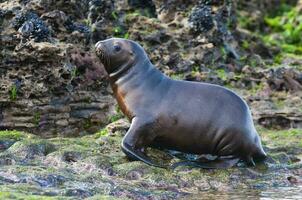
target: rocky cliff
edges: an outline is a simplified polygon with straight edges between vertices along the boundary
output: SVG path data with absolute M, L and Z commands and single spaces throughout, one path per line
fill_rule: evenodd
M 153 0 L 137 1 L 133 0 L 123 1 L 84 0 L 68 1 L 36 0 L 9 0 L 0 3 L 0 50 L 0 128 L 23 130 L 47 137 L 59 135 L 66 136 L 76 136 L 95 132 L 111 121 L 120 117 L 110 90 L 103 67 L 94 56 L 93 47 L 96 41 L 111 37 L 122 37 L 137 41 L 144 46 L 154 64 L 162 71 L 173 78 L 194 81 L 203 81 L 227 86 L 244 96 L 252 108 L 255 122 L 266 127 L 285 128 L 302 127 L 301 110 L 294 109 L 301 106 L 301 92 L 302 88 L 301 61 L 297 56 L 286 59 L 287 54 L 280 56 L 281 47 L 269 45 L 257 33 L 268 33 L 272 29 L 263 18 L 259 19 L 259 16 L 266 16 L 266 6 L 272 10 L 278 10 L 278 6 L 267 1 L 262 2 L 258 10 L 254 12 L 257 2 L 246 3 L 242 1 L 179 1 L 171 0 L 159 1 Z M 296 5 L 297 1 L 290 4 Z

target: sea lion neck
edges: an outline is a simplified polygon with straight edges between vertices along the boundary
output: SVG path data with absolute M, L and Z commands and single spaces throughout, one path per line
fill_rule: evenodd
M 125 63 L 121 66 L 117 67 L 118 69 L 109 74 L 109 79 L 111 83 L 116 83 L 117 81 L 129 78 L 133 76 L 133 74 L 139 73 L 143 73 L 143 71 L 147 71 L 149 67 L 144 67 L 152 65 L 148 58 L 145 58 L 143 61 L 140 59 L 129 60 L 129 61 Z
M 145 86 L 150 84 L 150 78 L 154 77 L 156 72 L 158 71 L 151 63 L 147 57 L 145 60 L 139 59 L 133 66 L 129 67 L 125 67 L 125 70 L 120 71 L 113 76 L 109 76 L 110 85 L 117 100 L 124 114 L 131 120 L 135 114 L 134 109 L 130 109 L 129 103 L 126 99 L 136 94 L 140 93 L 141 87 Z
M 114 72 L 109 73 L 109 79 L 115 81 L 117 80 L 125 74 L 123 73 L 126 73 L 134 64 L 135 66 L 136 61 L 134 60 L 128 60 L 127 62 L 120 66 L 116 67 L 116 70 L 112 71 Z

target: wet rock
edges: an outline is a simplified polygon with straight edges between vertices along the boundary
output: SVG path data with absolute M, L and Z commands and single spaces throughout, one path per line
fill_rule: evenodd
M 124 118 L 123 118 L 121 119 L 120 119 L 114 122 L 109 124 L 110 125 L 107 125 L 105 129 L 108 130 L 109 134 L 112 135 L 121 135 L 123 136 L 129 128 L 130 126 L 130 124 L 128 120 Z
M 156 32 L 151 34 L 146 37 L 146 39 L 151 45 L 160 44 L 167 42 L 167 41 L 172 37 L 168 35 L 164 32 L 166 31 L 158 31 L 160 32 Z
M 214 27 L 214 20 L 212 16 L 212 11 L 210 6 L 201 4 L 201 5 L 193 9 L 193 10 L 189 18 L 189 20 L 192 24 L 192 29 L 196 32 L 202 33 L 206 32 L 210 30 Z
M 39 18 L 38 15 L 32 12 L 25 11 L 20 13 L 16 16 L 15 17 L 12 23 L 12 26 L 17 30 L 27 21 L 33 19 L 37 19 Z
M 63 11 L 58 10 L 54 10 L 43 14 L 41 17 L 47 24 L 51 26 L 52 30 L 56 33 L 63 32 L 67 31 L 66 30 L 65 24 L 67 23 L 68 17 Z
M 104 81 L 106 75 L 102 65 L 90 54 L 73 48 L 69 45 L 38 42 L 31 41 L 19 46 L 19 49 L 13 53 L 7 53 L 11 56 L 6 56 L 7 61 L 1 60 L 2 64 L 6 62 L 5 66 L 11 66 L 0 69 L 4 69 L 0 85 L 0 100 L 5 107 L 1 107 L 1 115 L 3 119 L 0 122 L 1 129 L 17 129 L 42 134 L 46 137 L 57 134 L 68 135 L 77 135 L 98 130 L 114 109 L 114 101 L 110 101 L 111 98 L 107 90 L 108 82 Z M 87 113 L 80 116 L 73 113 Z M 98 112 L 101 110 L 107 110 L 110 112 Z M 15 92 L 12 98 L 13 89 Z
M 4 172 L 0 172 L 0 184 L 1 182 L 10 183 L 19 183 L 21 179 L 17 176 L 13 174 Z
M 287 177 L 287 180 L 292 184 L 297 184 L 302 182 L 300 179 L 294 176 L 291 176 Z
M 33 181 L 37 183 L 42 187 L 58 187 L 58 186 L 63 184 L 66 180 L 66 178 L 60 175 L 55 175 L 51 174 L 44 177 L 37 177 L 33 178 Z
M 74 197 L 85 198 L 92 196 L 93 196 L 93 193 L 90 192 L 86 190 L 80 189 L 70 189 L 66 192 L 66 196 L 70 196 Z
M 91 38 L 94 43 L 98 42 L 97 41 L 105 39 L 108 35 L 108 31 L 114 22 L 119 19 L 118 13 L 115 9 L 114 4 L 115 2 L 111 0 L 93 0 L 89 2 L 88 20 L 91 25 Z
M 0 16 L 3 17 L 4 16 L 4 12 L 1 8 L 0 10 Z
M 296 156 L 292 155 L 288 155 L 290 159 L 290 162 L 293 163 L 297 163 L 301 161 L 301 159 Z
M 133 9 L 141 9 L 141 13 L 144 15 L 152 17 L 156 17 L 156 8 L 152 0 L 128 0 L 128 2 L 129 6 Z
M 172 22 L 177 18 L 178 18 L 178 14 L 180 14 L 180 12 L 187 12 L 190 7 L 190 5 L 193 5 L 197 2 L 193 0 L 153 0 L 153 1 L 156 6 L 157 15 L 161 22 L 167 23 L 171 23 Z
M 283 93 L 279 99 L 273 101 L 267 96 L 276 94 L 271 91 L 268 86 L 259 97 L 251 102 L 250 104 L 254 113 L 254 116 L 257 123 L 267 128 L 279 129 L 300 128 L 302 127 L 302 122 L 301 118 L 302 114 L 300 110 L 296 109 L 295 110 L 295 106 L 302 106 L 301 95 L 297 94 Z
M 1 156 L 0 159 L 0 165 L 12 165 L 16 163 L 16 162 L 12 157 L 10 154 L 6 154 L 8 155 Z
M 134 170 L 129 172 L 128 172 L 126 176 L 127 179 L 130 180 L 137 180 L 141 178 L 142 174 L 142 172 Z
M 194 183 L 195 187 L 196 185 L 200 191 L 206 191 L 211 189 L 211 185 L 205 180 L 195 180 Z
M 92 88 L 95 81 L 99 81 L 103 80 L 103 81 L 107 80 L 107 74 L 103 66 L 98 60 L 94 54 L 89 53 L 82 51 L 84 50 L 77 49 L 73 49 L 69 51 L 70 58 L 70 62 L 75 65 L 76 68 L 70 70 L 77 70 L 78 74 L 83 74 L 86 80 L 82 83 L 80 84 L 90 85 Z
M 59 9 L 65 13 L 68 13 L 68 15 L 75 19 L 80 19 L 85 17 L 87 13 L 89 6 L 89 0 L 80 0 L 68 1 L 60 0 L 56 1 L 50 0 L 41 0 L 43 1 L 37 0 L 30 0 L 26 5 L 26 7 L 30 10 L 34 10 L 38 12 L 38 14 L 42 15 L 44 13 Z
M 298 128 L 302 127 L 302 121 L 300 117 L 302 115 L 299 113 L 295 113 L 287 112 L 289 113 L 276 112 L 272 112 L 270 113 L 263 113 L 261 114 L 259 113 L 258 123 L 263 126 L 268 128 L 283 129 L 288 129 L 292 127 L 296 127 Z
M 110 15 L 112 15 L 112 11 L 114 7 L 114 2 L 111 0 L 91 0 L 93 1 L 89 1 L 89 9 L 88 18 L 90 21 L 90 23 L 93 23 L 105 20 L 106 17 L 114 17 Z
M 38 17 L 38 15 L 32 12 L 28 11 L 24 11 L 24 12 L 19 13 L 14 19 L 12 23 L 14 28 L 21 34 L 22 38 L 27 39 L 33 39 L 38 42 L 43 41 L 48 41 L 50 36 L 50 32 L 48 28 L 44 22 Z
M 76 162 L 80 159 L 80 155 L 81 156 L 79 152 L 65 152 L 62 157 L 62 160 L 68 162 Z
M 21 141 L 17 142 L 8 149 L 7 152 L 14 155 L 21 159 L 25 161 L 32 159 L 36 157 L 46 156 L 48 154 L 54 151 L 55 151 L 55 146 L 52 144 L 46 141 L 45 141 L 42 140 L 35 143 L 33 143 L 29 141 L 24 141 L 26 142 Z
M 15 143 L 17 141 L 9 140 L 1 140 L 0 138 L 0 151 L 6 150 L 7 149 Z
M 82 24 L 76 23 L 74 23 L 70 20 L 72 19 L 67 19 L 64 25 L 65 25 L 66 29 L 71 32 L 76 31 L 81 32 L 79 33 L 83 33 L 89 36 L 86 37 L 89 37 L 90 32 L 90 28 Z
M 283 90 L 288 91 L 301 91 L 302 89 L 302 78 L 301 80 L 302 73 L 292 68 L 279 67 L 281 68 L 273 69 L 269 70 L 266 76 L 267 76 L 267 81 L 272 90 L 281 91 Z
M 285 164 L 291 163 L 291 160 L 289 156 L 285 153 L 279 152 L 281 153 L 279 153 L 272 155 L 272 158 L 276 161 L 278 162 L 276 163 Z
M 189 17 L 190 27 L 193 31 L 198 34 L 205 35 L 209 41 L 219 46 L 223 44 L 228 44 L 226 45 L 230 47 L 227 49 L 233 49 L 232 44 L 234 41 L 231 34 L 230 29 L 236 28 L 236 25 L 234 13 L 232 13 L 233 9 L 232 3 L 227 1 L 222 1 L 218 3 L 215 1 L 200 1 L 198 5 L 194 7 Z M 237 54 L 234 49 L 232 54 L 235 55 Z M 234 26 L 227 27 L 228 23 Z

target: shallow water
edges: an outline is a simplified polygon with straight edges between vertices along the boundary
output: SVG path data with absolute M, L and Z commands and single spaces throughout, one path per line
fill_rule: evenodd
M 298 185 L 300 186 L 286 187 L 282 187 L 274 188 L 264 191 L 260 193 L 260 199 L 266 200 L 271 199 L 302 199 L 302 185 Z
M 263 200 L 301 200 L 302 198 L 302 185 L 297 185 L 299 186 L 283 187 L 278 187 L 272 188 L 265 190 L 234 190 L 227 192 L 222 191 L 221 193 L 220 191 L 214 192 L 202 192 L 198 194 L 192 196 L 188 198 L 188 197 L 182 198 L 184 199 L 188 199 L 192 200 L 199 199 L 215 200 L 220 199 L 226 200 L 227 199 L 233 199 L 231 200 L 237 199 L 254 200 L 258 200 L 256 199 Z

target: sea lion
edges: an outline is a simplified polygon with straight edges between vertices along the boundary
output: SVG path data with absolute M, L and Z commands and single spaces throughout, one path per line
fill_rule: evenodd
M 143 48 L 138 43 L 126 39 L 113 38 L 98 42 L 95 46 L 96 52 L 107 72 L 114 95 L 122 111 L 131 122 L 131 126 L 124 137 L 121 146 L 124 153 L 130 157 L 158 167 L 165 167 L 154 162 L 143 152 L 144 148 L 152 146 L 194 154 L 209 154 L 217 156 L 217 159 L 203 163 L 196 163 L 203 168 L 222 168 L 231 167 L 241 159 L 251 165 L 255 165 L 254 161 L 266 159 L 266 154 L 262 147 L 260 138 L 254 126 L 251 113 L 245 101 L 229 89 L 217 85 L 205 83 L 174 80 L 169 78 L 153 66 Z

